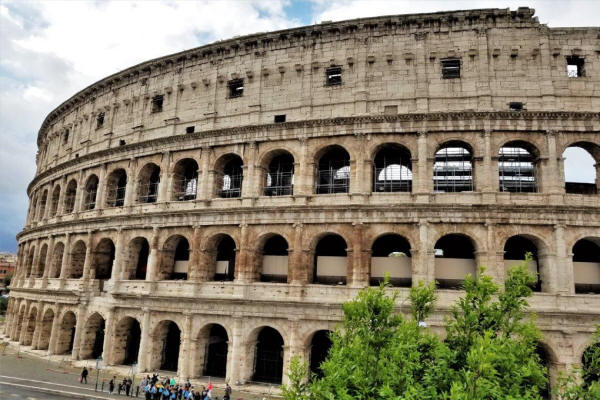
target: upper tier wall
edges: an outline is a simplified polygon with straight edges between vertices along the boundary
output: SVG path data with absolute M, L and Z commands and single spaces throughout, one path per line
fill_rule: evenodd
M 185 133 L 186 128 L 193 126 L 196 132 L 240 126 L 272 123 L 275 115 L 285 114 L 287 121 L 388 113 L 417 113 L 470 110 L 485 111 L 507 110 L 510 101 L 523 102 L 526 110 L 597 111 L 600 107 L 600 46 L 597 39 L 600 28 L 550 29 L 538 23 L 532 9 L 522 8 L 517 11 L 492 9 L 403 16 L 381 17 L 331 23 L 233 39 L 146 62 L 111 76 L 85 89 L 64 103 L 46 118 L 38 136 L 38 173 L 76 157 L 123 144 Z M 441 60 L 449 57 L 460 59 L 462 75 L 457 79 L 442 79 Z M 585 60 L 584 77 L 569 79 L 566 73 L 566 56 L 577 55 Z M 326 86 L 326 68 L 333 65 L 342 67 L 342 85 Z M 230 98 L 227 83 L 232 79 L 243 79 L 243 97 Z M 153 113 L 152 100 L 155 95 L 164 95 L 162 111 Z M 97 116 L 104 112 L 104 124 L 98 128 Z

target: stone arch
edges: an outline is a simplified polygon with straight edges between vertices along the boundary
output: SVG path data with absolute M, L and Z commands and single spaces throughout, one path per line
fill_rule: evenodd
M 539 160 L 540 156 L 540 152 L 537 147 L 528 141 L 518 140 L 511 140 L 503 144 L 498 151 L 499 190 L 502 192 L 524 193 L 537 192 L 541 175 L 539 170 L 540 166 Z
M 215 173 L 215 187 L 216 191 L 215 196 L 223 198 L 237 198 L 242 196 L 242 184 L 244 176 L 244 163 L 242 157 L 234 153 L 228 153 L 221 156 L 216 160 L 214 169 Z
M 334 144 L 325 146 L 315 152 L 315 194 L 348 193 L 350 188 L 351 170 L 351 162 L 350 153 L 341 145 Z
M 62 264 L 64 253 L 64 248 L 65 246 L 63 242 L 58 242 L 54 244 L 54 246 L 51 261 L 50 269 L 49 278 L 59 278 L 61 273 Z
M 532 288 L 535 291 L 540 291 L 547 285 L 545 278 L 549 275 L 543 271 L 547 268 L 545 260 L 539 250 L 539 245 L 544 243 L 538 237 L 528 234 L 520 234 L 511 236 L 506 239 L 503 250 L 504 254 L 504 259 L 505 271 L 514 266 L 524 261 L 527 253 L 531 253 L 532 259 L 529 264 L 529 269 L 530 273 L 535 274 L 537 278 L 536 282 Z
M 66 354 L 71 354 L 74 345 L 75 333 L 77 317 L 73 311 L 68 310 L 64 312 L 60 320 L 59 329 L 57 336 L 56 350 L 55 353 L 59 355 Z
M 98 177 L 94 174 L 91 174 L 87 179 L 85 184 L 84 189 L 83 210 L 92 210 L 96 208 L 97 196 L 99 181 Z
M 249 336 L 249 341 L 252 345 L 252 349 L 249 349 L 249 355 L 252 359 L 249 365 L 255 366 L 251 372 L 251 380 L 258 382 L 281 384 L 283 375 L 284 351 L 285 341 L 280 332 L 275 328 L 268 326 L 261 326 L 253 330 Z
M 38 311 L 36 306 L 32 306 L 29 310 L 27 314 L 27 318 L 25 322 L 25 327 L 24 333 L 21 338 L 20 343 L 26 346 L 31 346 L 35 330 L 37 319 L 37 315 Z
M 37 348 L 40 350 L 48 350 L 51 336 L 52 326 L 54 321 L 55 315 L 54 310 L 50 307 L 48 307 L 43 314 L 40 326 L 41 331 L 39 336 Z
M 148 239 L 142 236 L 138 236 L 130 241 L 127 250 L 127 257 L 124 264 L 124 278 L 128 280 L 145 280 L 146 278 L 148 262 L 150 251 Z
M 539 341 L 537 345 L 535 351 L 539 358 L 541 363 L 547 370 L 548 382 L 546 387 L 541 389 L 540 396 L 545 400 L 550 400 L 552 397 L 552 389 L 554 366 L 558 361 L 556 354 L 550 345 L 544 342 Z
M 101 314 L 96 312 L 89 316 L 84 326 L 81 336 L 80 359 L 96 359 L 103 355 L 103 348 L 105 333 L 105 320 Z
M 210 236 L 205 243 L 203 247 L 206 254 L 208 267 L 207 276 L 209 280 L 226 281 L 232 281 L 236 276 L 236 269 L 238 249 L 238 244 L 232 236 L 226 233 L 217 233 Z
M 289 270 L 289 241 L 282 235 L 278 233 L 267 233 L 260 236 L 257 241 L 258 244 L 257 259 L 255 263 L 260 276 L 260 281 L 265 282 L 273 282 L 286 283 Z
M 108 175 L 106 183 L 106 207 L 120 207 L 124 206 L 125 202 L 127 183 L 127 173 L 125 169 L 121 168 L 116 168 Z
M 572 255 L 573 269 L 575 288 L 575 293 L 600 294 L 600 237 L 586 237 L 578 240 L 572 247 Z
M 45 243 L 41 246 L 39 257 L 38 255 L 38 261 L 35 269 L 33 270 L 32 275 L 33 277 L 40 278 L 44 275 L 46 267 L 46 261 L 48 250 L 48 245 L 49 244 Z
M 111 279 L 112 271 L 115 258 L 115 247 L 113 241 L 109 238 L 103 238 L 98 243 L 93 254 L 93 268 L 95 272 L 94 279 L 105 280 Z
M 25 270 L 25 275 L 28 279 L 32 274 L 34 257 L 36 248 L 35 246 L 31 246 L 29 250 L 25 265 L 26 269 Z
M 144 165 L 139 171 L 137 185 L 137 201 L 140 203 L 154 203 L 158 201 L 159 186 L 161 178 L 161 169 L 157 164 L 150 162 Z
M 582 378 L 584 383 L 586 387 L 590 385 L 594 382 L 600 382 L 600 372 L 597 366 L 597 361 L 593 361 L 600 353 L 600 341 L 595 343 L 591 344 L 583 351 L 581 358 L 582 370 Z M 593 365 L 591 364 L 596 363 Z
M 73 279 L 78 279 L 83 277 L 83 273 L 86 255 L 86 245 L 83 240 L 77 240 L 73 245 L 71 249 L 70 260 L 70 269 L 69 273 L 66 277 Z
M 475 190 L 474 181 L 474 151 L 472 145 L 463 140 L 449 140 L 440 144 L 434 154 L 433 175 L 433 182 L 434 192 L 439 192 L 443 193 L 450 192 L 462 192 Z
M 260 162 L 260 183 L 262 181 L 263 195 L 270 196 L 293 195 L 294 178 L 295 168 L 295 157 L 291 152 L 285 149 L 280 148 L 271 150 L 262 156 Z
M 54 188 L 52 192 L 51 203 L 50 213 L 50 217 L 53 217 L 57 215 L 59 202 L 60 198 L 61 188 L 61 186 L 57 184 Z
M 315 241 L 312 277 L 313 277 L 313 283 L 336 284 L 346 284 L 349 266 L 351 264 L 348 259 L 348 241 L 341 235 L 334 232 L 328 232 L 318 235 Z
M 332 331 L 324 329 L 313 332 L 310 336 L 310 339 L 308 343 L 308 362 L 310 371 L 319 377 L 323 375 L 321 368 L 321 363 L 325 360 L 332 345 L 332 342 L 330 338 Z
M 157 280 L 187 279 L 189 271 L 190 245 L 188 239 L 182 234 L 172 235 L 164 242 L 161 253 L 161 260 L 159 269 L 157 272 Z
M 38 214 L 37 219 L 37 220 L 41 220 L 44 218 L 44 214 L 46 210 L 48 195 L 48 189 L 44 189 L 42 193 L 42 195 L 39 199 L 39 203 L 37 209 Z
M 197 336 L 195 356 L 196 362 L 194 375 L 199 376 L 205 376 L 225 378 L 227 375 L 227 363 L 230 350 L 229 345 L 231 336 L 227 329 L 224 325 L 215 322 L 204 325 L 199 331 Z
M 75 203 L 77 192 L 77 182 L 75 179 L 71 179 L 67 185 L 63 202 L 63 208 L 65 215 L 73 212 L 75 207 Z
M 469 236 L 465 234 L 452 233 L 441 236 L 435 243 L 434 252 L 435 278 L 440 288 L 447 289 L 460 289 L 467 274 L 475 275 L 477 268 L 475 257 L 476 248 L 474 240 Z
M 387 142 L 380 144 L 373 150 L 372 158 L 372 176 L 371 180 L 373 193 L 395 192 L 412 192 L 412 179 L 413 181 L 411 155 L 410 150 L 403 145 L 396 143 Z
M 181 335 L 182 331 L 177 323 L 171 320 L 161 320 L 156 326 L 152 334 L 152 346 L 150 350 L 150 357 L 149 370 L 166 370 L 175 372 L 178 370 L 180 349 L 181 345 Z
M 123 316 L 115 326 L 113 342 L 112 360 L 114 365 L 131 365 L 138 362 L 141 339 L 141 324 L 136 318 L 129 316 Z
M 594 143 L 585 141 L 574 141 L 566 146 L 562 152 L 564 179 L 565 177 L 565 189 L 566 193 L 581 194 L 597 194 L 600 181 L 599 171 L 600 165 L 600 146 Z M 572 160 L 578 161 L 576 166 Z
M 412 286 L 412 266 L 411 247 L 409 241 L 405 237 L 395 233 L 386 233 L 378 236 L 373 242 L 371 246 L 371 254 L 370 285 L 376 286 L 382 283 L 386 274 L 389 276 L 389 283 L 394 286 L 408 287 Z
M 196 199 L 198 183 L 198 169 L 199 171 L 198 163 L 192 158 L 184 158 L 177 161 L 173 169 L 172 190 L 172 196 L 171 200 L 176 201 L 184 201 Z

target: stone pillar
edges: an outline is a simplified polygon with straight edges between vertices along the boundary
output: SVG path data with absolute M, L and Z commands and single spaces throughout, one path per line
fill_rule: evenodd
M 497 243 L 495 232 L 496 225 L 491 222 L 486 222 L 485 225 L 487 229 L 487 257 L 488 261 L 486 267 L 488 268 L 487 272 L 500 287 L 504 286 L 506 272 L 504 268 L 503 248 L 498 249 L 497 246 L 503 246 Z
M 82 337 L 81 333 L 85 325 L 85 321 L 86 317 L 85 312 L 85 306 L 81 304 L 78 308 L 75 333 L 74 336 L 73 347 L 71 356 L 72 360 L 78 360 L 80 352 L 81 346 Z
M 70 258 L 70 233 L 66 233 L 65 243 L 61 265 L 61 269 L 59 279 L 63 279 L 67 278 L 68 274 L 67 272 L 69 268 Z
M 300 321 L 296 320 L 289 321 L 290 327 L 289 331 L 291 333 L 285 342 L 288 344 L 284 346 L 283 363 L 283 369 L 282 384 L 289 384 L 289 376 L 287 375 L 289 368 L 291 360 L 294 356 L 301 356 L 304 360 L 305 356 L 304 347 L 300 337 L 297 333 L 300 329 Z
M 314 160 L 310 160 L 307 154 L 308 150 L 307 140 L 304 138 L 299 138 L 301 146 L 299 160 L 295 160 L 294 179 L 294 197 L 302 197 L 312 195 L 314 184 L 313 180 L 315 168 L 314 167 Z
M 538 256 L 540 279 L 542 283 L 541 288 L 542 292 L 556 294 L 558 287 L 558 272 L 556 266 L 556 254 L 546 247 L 545 249 L 538 249 Z
M 291 251 L 289 251 L 288 276 L 288 282 L 294 284 L 306 284 L 308 281 L 307 266 L 303 257 L 302 245 L 303 227 L 303 223 L 293 223 L 294 231 L 293 242 Z
M 107 187 L 106 177 L 107 167 L 108 163 L 104 163 L 101 168 L 100 173 L 98 187 L 96 195 L 96 205 L 95 209 L 100 209 L 105 208 L 106 204 L 105 199 L 106 185 Z
M 368 273 L 366 273 L 363 263 L 363 240 L 364 226 L 363 222 L 353 223 L 352 248 L 352 259 L 350 261 L 348 281 L 348 285 L 352 287 L 364 287 L 369 285 L 368 278 Z
M 353 195 L 362 194 L 366 194 L 370 192 L 368 189 L 368 180 L 366 176 L 366 165 L 370 160 L 364 158 L 366 154 L 365 143 L 365 134 L 361 133 L 355 134 L 356 138 L 355 140 L 359 143 L 359 153 L 355 155 L 355 159 L 351 161 L 350 180 L 350 188 L 349 193 Z
M 159 266 L 160 258 L 160 253 L 158 249 L 159 235 L 159 229 L 155 226 L 153 230 L 152 236 L 149 244 L 150 248 L 146 278 L 147 281 L 152 281 L 156 280 L 157 271 Z
M 138 364 L 138 371 L 143 372 L 147 371 L 149 363 L 149 359 L 152 355 L 150 350 L 151 340 L 151 336 L 150 338 L 152 328 L 150 325 L 150 311 L 146 308 L 142 309 L 143 313 L 141 331 L 140 345 L 139 349 Z
M 105 332 L 103 344 L 103 350 L 102 357 L 104 361 L 105 365 L 114 365 L 114 359 L 113 355 L 114 351 L 113 346 L 114 331 L 115 317 L 115 307 L 110 307 L 107 313 L 107 317 L 105 323 Z
M 92 265 L 93 251 L 93 234 L 91 230 L 87 233 L 86 247 L 86 251 L 84 263 L 82 281 L 86 281 L 93 278 L 95 273 L 94 269 Z
M 183 329 L 179 354 L 179 359 L 178 376 L 182 378 L 187 379 L 191 377 L 190 366 L 192 362 L 191 358 L 192 356 L 192 322 L 193 318 L 191 314 L 186 314 L 185 317 Z
M 190 254 L 190 260 L 188 270 L 188 280 L 197 282 L 202 280 L 206 280 L 206 275 L 208 275 L 201 270 L 206 270 L 206 266 L 202 265 L 202 260 L 200 247 L 202 238 L 202 229 L 198 226 L 194 226 L 193 238 L 192 239 Z
M 244 223 L 240 225 L 240 250 L 238 254 L 238 258 L 236 261 L 235 280 L 239 282 L 251 282 L 255 280 L 256 276 L 255 269 L 252 264 L 252 250 L 249 245 L 248 242 L 249 231 L 248 224 Z
M 130 163 L 130 168 L 128 168 L 128 172 L 126 188 L 126 192 L 124 202 L 125 207 L 131 206 L 135 203 L 136 199 L 135 199 L 137 188 L 137 182 L 136 171 L 137 163 L 134 158 Z
M 68 182 L 67 181 L 67 177 L 68 176 L 64 175 L 61 180 L 61 189 L 59 195 L 59 200 L 57 208 L 56 215 L 60 215 L 64 214 L 64 206 L 67 189 Z
M 174 174 L 173 172 L 169 172 L 166 176 L 166 182 L 165 197 L 164 202 L 168 202 L 173 200 L 173 192 L 174 178 Z
M 559 294 L 575 294 L 574 272 L 571 251 L 567 251 L 565 240 L 565 226 L 557 223 L 554 227 L 554 245 L 556 254 L 554 263 L 556 267 L 555 271 L 557 282 L 556 288 Z
M 249 355 L 245 354 L 245 349 L 246 347 L 244 338 L 243 321 L 241 317 L 235 316 L 233 320 L 233 337 L 229 340 L 232 345 L 228 346 L 228 361 L 226 370 L 227 372 L 227 380 L 237 385 L 242 382 L 245 363 L 244 361 L 248 362 L 247 358 Z
M 28 272 L 27 279 L 36 275 L 39 268 L 39 260 L 41 251 L 40 247 L 40 239 L 38 238 L 35 243 L 35 249 L 33 258 L 32 263 L 29 269 L 29 274 Z
M 420 131 L 418 134 L 417 144 L 418 152 L 417 171 L 413 176 L 416 180 L 416 184 L 414 184 L 415 192 L 417 194 L 424 195 L 429 194 L 430 190 L 432 177 L 430 175 L 428 166 L 429 164 L 428 160 L 427 137 L 427 131 Z
M 54 318 L 52 324 L 51 333 L 49 342 L 48 353 L 49 355 L 56 354 L 56 346 L 58 338 L 60 334 L 59 330 L 60 328 L 60 311 L 61 307 L 59 303 L 56 303 L 55 307 L 55 311 Z
M 214 175 L 210 173 L 211 168 L 209 166 L 210 152 L 210 148 L 206 147 L 201 147 L 201 175 L 199 175 L 199 183 L 198 188 L 197 199 L 206 201 L 212 199 L 212 194 L 210 191 L 211 185 L 210 180 L 214 178 Z
M 491 137 L 491 131 L 486 129 L 483 133 L 484 147 L 483 161 L 481 170 L 475 172 L 478 177 L 478 187 L 475 189 L 487 194 L 488 195 L 492 193 L 496 192 L 495 187 L 497 183 L 494 179 L 493 165 L 492 160 Z M 487 202 L 492 202 L 496 199 L 487 199 Z
M 117 234 L 115 246 L 115 258 L 113 262 L 113 266 L 110 281 L 114 282 L 114 281 L 122 279 L 123 272 L 124 256 L 124 232 L 120 227 L 117 231 Z
M 546 135 L 547 143 L 548 158 L 542 167 L 545 169 L 539 172 L 542 180 L 538 190 L 540 192 L 557 195 L 557 194 L 561 195 L 565 193 L 565 183 L 564 174 L 560 174 L 559 159 L 557 155 L 556 139 L 557 131 L 549 130 Z
M 422 220 L 418 222 L 419 234 L 419 247 L 417 251 L 413 252 L 412 269 L 412 281 L 413 285 L 418 285 L 419 281 L 426 283 L 431 282 L 435 280 L 435 263 L 433 247 L 434 244 L 429 243 L 429 224 L 427 220 Z
M 244 161 L 243 172 L 242 190 L 241 197 L 244 198 L 253 198 L 257 196 L 257 192 L 256 175 L 256 161 L 257 151 L 258 147 L 256 142 L 251 142 L 248 147 L 249 148 L 245 162 Z
M 163 155 L 162 160 L 160 167 L 161 171 L 161 176 L 159 184 L 157 202 L 159 203 L 168 201 L 167 196 L 167 187 L 169 183 L 169 179 L 168 179 L 170 172 L 170 160 L 171 158 L 170 151 L 166 151 Z
M 77 189 L 75 199 L 73 212 L 75 213 L 79 212 L 83 210 L 83 203 L 85 196 L 85 182 L 83 182 L 83 173 L 84 173 L 83 169 L 79 171 L 79 175 L 77 181 Z
M 52 262 L 54 250 L 55 242 L 55 237 L 52 235 L 50 235 L 50 239 L 48 244 L 48 248 L 45 261 L 45 266 L 42 277 L 46 282 L 51 273 L 53 268 Z
M 43 306 L 43 303 L 40 303 L 38 306 L 35 324 L 35 327 L 31 346 L 32 350 L 36 350 L 39 346 L 39 342 L 42 331 Z

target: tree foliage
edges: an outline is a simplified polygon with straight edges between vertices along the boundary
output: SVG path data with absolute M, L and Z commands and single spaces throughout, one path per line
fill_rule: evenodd
M 582 363 L 582 368 L 573 370 L 568 376 L 563 375 L 559 378 L 558 387 L 558 393 L 561 399 L 566 400 L 596 400 L 600 399 L 600 324 L 593 337 L 592 343 L 584 353 Z
M 548 383 L 547 372 L 535 350 L 542 336 L 526 311 L 527 299 L 532 293 L 531 287 L 535 280 L 527 271 L 528 262 L 510 270 L 503 291 L 483 272 L 476 277 L 468 276 L 464 282 L 465 295 L 450 308 L 450 314 L 446 321 L 446 339 L 442 340 L 423 323 L 431 313 L 437 300 L 433 285 L 419 285 L 411 289 L 409 297 L 411 318 L 404 318 L 396 309 L 398 293 L 387 289 L 387 281 L 377 288 L 365 288 L 352 300 L 343 305 L 344 321 L 331 335 L 332 344 L 327 358 L 321 365 L 323 377 L 307 376 L 307 366 L 299 368 L 299 361 L 292 361 L 289 375 L 290 385 L 284 389 L 285 400 L 373 400 L 378 399 L 401 400 L 512 400 L 539 400 Z

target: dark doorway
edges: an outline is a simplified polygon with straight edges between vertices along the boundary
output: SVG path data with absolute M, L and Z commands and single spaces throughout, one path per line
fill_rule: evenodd
M 205 353 L 205 368 L 203 373 L 205 376 L 220 377 L 226 377 L 226 371 L 228 348 L 228 336 L 226 330 L 220 325 L 215 324 L 211 326 Z
M 329 336 L 330 332 L 326 330 L 320 330 L 315 333 L 311 342 L 310 359 L 310 371 L 318 377 L 323 377 L 323 371 L 321 370 L 321 366 L 322 362 L 326 359 L 330 348 L 331 348 L 332 344 Z
M 258 340 L 256 345 L 255 364 L 253 380 L 259 382 L 273 383 L 280 384 L 282 380 L 283 364 L 283 340 L 280 334 L 274 328 L 266 327 L 261 330 L 258 336 Z
M 130 365 L 138 362 L 138 358 L 139 350 L 141 335 L 141 331 L 140 327 L 139 322 L 134 320 L 130 329 L 127 335 L 126 341 L 125 354 L 125 358 L 123 364 Z
M 148 242 L 144 239 L 142 239 L 139 252 L 135 275 L 135 279 L 144 280 L 146 279 L 146 275 L 149 252 L 150 251 Z
M 102 319 L 99 325 L 96 330 L 94 342 L 92 350 L 92 357 L 90 358 L 96 359 L 101 356 L 102 357 L 105 332 L 105 321 Z
M 530 253 L 533 261 L 536 266 L 536 281 L 531 288 L 537 292 L 541 291 L 542 283 L 540 277 L 540 266 L 538 256 L 538 251 L 536 245 L 530 240 L 522 236 L 513 236 L 508 239 L 504 247 L 504 260 L 525 260 L 528 253 Z
M 228 236 L 224 236 L 220 241 L 217 247 L 217 253 L 216 258 L 217 266 L 217 270 L 215 274 L 215 280 L 233 281 L 235 274 L 235 262 L 236 246 L 234 240 Z M 225 269 L 219 269 L 220 261 L 224 261 L 228 263 Z
M 535 352 L 539 357 L 541 363 L 546 369 L 546 376 L 549 377 L 548 369 L 550 364 L 550 357 L 547 351 L 542 344 L 538 344 L 535 350 Z M 539 393 L 542 399 L 547 400 L 551 400 L 551 392 L 550 381 L 549 378 L 545 387 L 541 388 Z
M 178 360 L 180 345 L 180 339 L 181 333 L 177 325 L 173 322 L 169 320 L 165 337 L 163 341 L 162 352 L 161 370 L 177 371 L 178 365 Z

